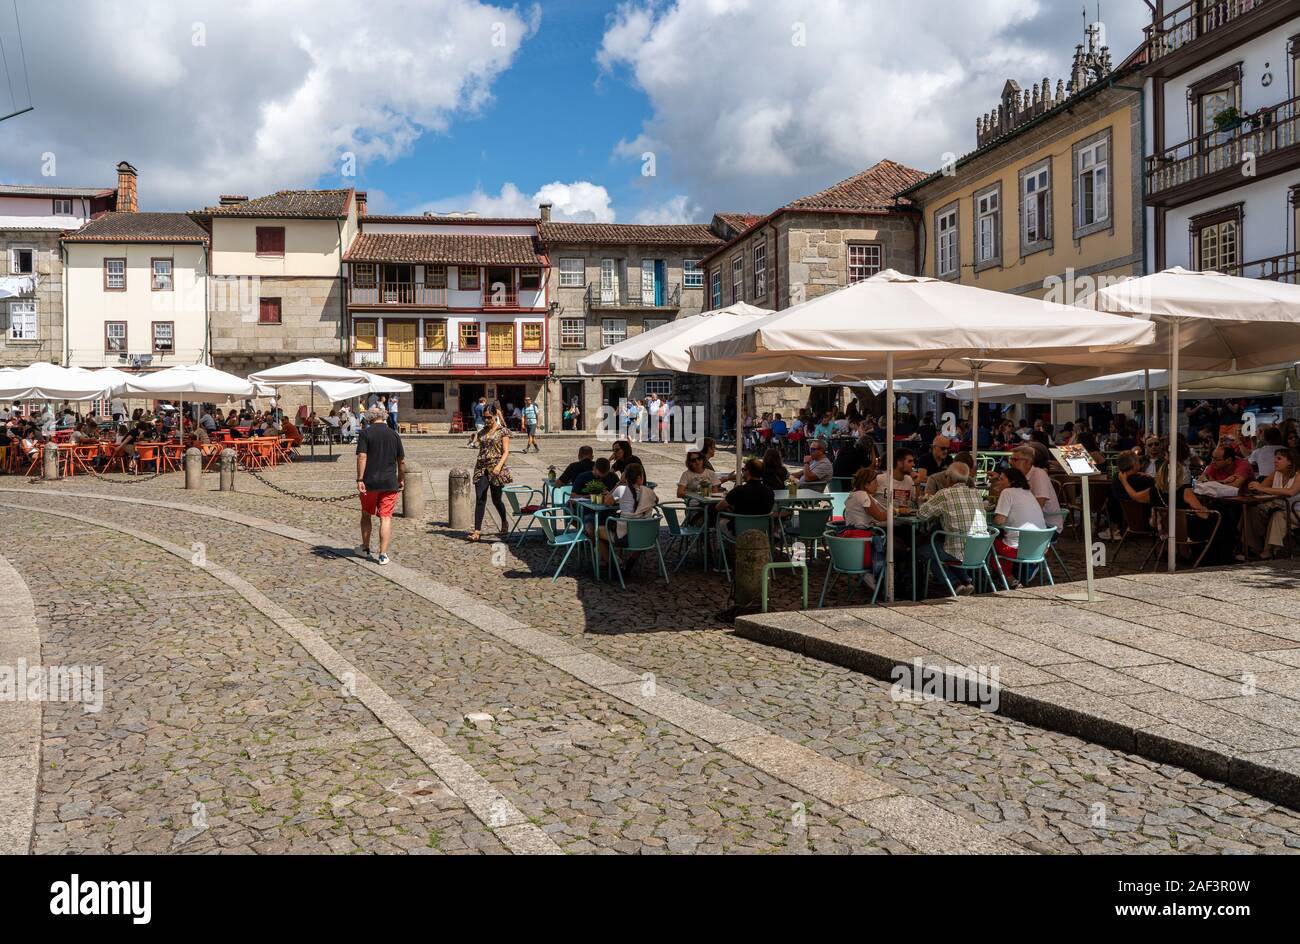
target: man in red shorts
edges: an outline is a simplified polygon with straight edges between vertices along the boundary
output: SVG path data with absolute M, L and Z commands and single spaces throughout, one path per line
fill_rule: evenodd
M 389 563 L 387 552 L 391 538 L 392 516 L 399 492 L 404 488 L 405 463 L 403 446 L 399 434 L 387 425 L 387 417 L 383 407 L 376 406 L 367 411 L 368 422 L 357 438 L 357 487 L 361 504 L 361 544 L 357 552 L 383 566 Z M 371 550 L 372 516 L 379 516 L 379 554 L 373 557 Z

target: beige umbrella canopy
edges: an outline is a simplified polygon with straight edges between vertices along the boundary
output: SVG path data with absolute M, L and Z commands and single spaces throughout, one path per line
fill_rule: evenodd
M 846 361 L 853 361 L 860 376 L 884 376 L 887 382 L 887 468 L 893 468 L 894 377 L 899 365 L 911 375 L 944 376 L 930 371 L 969 364 L 978 385 L 983 367 L 1012 366 L 1021 371 L 1030 360 L 1044 377 L 1061 382 L 1099 374 L 1122 359 L 1115 349 L 1153 342 L 1155 326 L 1132 319 L 887 270 L 870 278 L 752 322 L 717 339 L 691 346 L 691 370 L 707 374 L 749 374 L 788 370 L 842 372 Z M 886 598 L 893 600 L 893 502 L 888 503 Z M 1055 357 L 1097 351 L 1089 365 L 1057 368 Z

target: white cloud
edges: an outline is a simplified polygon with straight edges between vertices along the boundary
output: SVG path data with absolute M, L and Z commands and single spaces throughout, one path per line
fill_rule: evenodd
M 714 209 L 765 209 L 789 198 L 820 189 L 887 156 L 927 171 L 937 168 L 945 152 L 963 153 L 974 147 L 974 119 L 995 105 L 1005 80 L 1014 76 L 1021 84 L 1066 76 L 1074 45 L 1083 40 L 1079 6 L 1044 0 L 910 0 L 900 3 L 829 0 L 628 0 L 609 21 L 597 59 L 602 68 L 626 75 L 647 94 L 652 112 L 639 138 L 618 143 L 614 155 L 632 160 L 641 141 L 653 141 L 672 162 L 675 179 Z M 1127 9 L 1106 12 L 1117 63 L 1139 42 L 1144 4 L 1134 3 Z
M 343 152 L 355 153 L 359 165 L 401 157 L 425 133 L 445 131 L 456 116 L 476 113 L 490 100 L 492 83 L 539 24 L 540 9 L 497 8 L 475 0 L 367 0 L 278 0 L 274 3 L 209 3 L 149 0 L 117 5 L 82 0 L 30 8 L 22 24 L 36 110 L 4 124 L 5 146 L 0 151 L 0 175 L 8 179 L 39 180 L 42 153 L 56 154 L 59 184 L 112 184 L 115 161 L 126 158 L 139 166 L 141 199 L 145 209 L 188 208 L 210 203 L 221 192 L 260 194 L 280 188 L 310 185 L 319 175 L 337 173 Z
M 641 224 L 668 225 L 691 223 L 701 218 L 702 210 L 688 195 L 679 194 L 657 206 L 644 208 L 634 216 L 633 222 Z
M 615 218 L 610 195 L 604 186 L 585 181 L 566 183 L 556 181 L 544 185 L 531 195 L 524 194 L 513 182 L 504 183 L 498 194 L 485 193 L 481 188 L 463 196 L 439 199 L 416 206 L 409 211 L 416 214 L 428 211 L 441 213 L 463 211 L 475 212 L 483 216 L 518 218 L 536 218 L 540 204 L 546 202 L 553 203 L 552 219 L 582 222 L 613 222 Z

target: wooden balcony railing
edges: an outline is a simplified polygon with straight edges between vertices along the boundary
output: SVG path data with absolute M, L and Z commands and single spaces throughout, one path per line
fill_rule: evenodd
M 1236 266 L 1226 267 L 1226 274 L 1294 284 L 1300 284 L 1300 252 L 1292 252 L 1244 263 Z
M 403 369 L 417 368 L 424 369 L 454 369 L 466 367 L 496 367 L 505 369 L 534 367 L 541 368 L 547 364 L 547 351 L 524 351 L 518 347 L 512 352 L 494 352 L 491 361 L 486 350 L 425 350 L 422 341 L 415 353 L 408 351 L 394 352 L 390 357 L 385 344 L 375 351 L 353 351 L 350 360 L 352 367 L 368 369 L 372 368 Z
M 1264 7 L 1275 6 L 1283 0 L 1191 0 L 1167 14 L 1160 20 L 1145 28 L 1149 62 L 1153 63 L 1222 28 L 1248 14 Z
M 482 307 L 485 309 L 498 308 L 511 309 L 519 307 L 519 299 L 518 292 L 513 289 L 493 289 L 490 285 L 483 293 Z
M 418 307 L 443 308 L 447 307 L 447 291 L 445 287 L 436 288 L 419 283 L 401 282 L 384 282 L 370 285 L 350 284 L 349 302 L 358 305 L 384 305 Z
M 1300 96 L 1245 116 L 1236 127 L 1207 133 L 1169 148 L 1162 153 L 1146 158 L 1147 195 L 1155 196 L 1176 187 L 1222 172 L 1238 173 L 1248 156 L 1257 160 L 1300 143 Z
M 614 289 L 602 288 L 601 283 L 594 282 L 587 285 L 586 302 L 588 309 L 676 309 L 680 307 L 681 285 L 677 283 L 665 285 L 659 298 L 654 295 L 645 296 L 639 283 Z

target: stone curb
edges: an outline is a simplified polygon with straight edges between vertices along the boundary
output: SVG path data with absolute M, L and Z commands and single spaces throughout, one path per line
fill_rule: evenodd
M 0 701 L 0 855 L 29 855 L 33 834 L 41 751 L 43 706 L 40 701 L 16 701 Z M 25 580 L 5 557 L 0 556 L 0 581 L 7 589 L 0 597 L 0 664 L 15 668 L 20 658 L 30 667 L 40 666 L 40 640 L 33 599 Z M 14 685 L 25 685 L 24 680 L 14 678 Z

